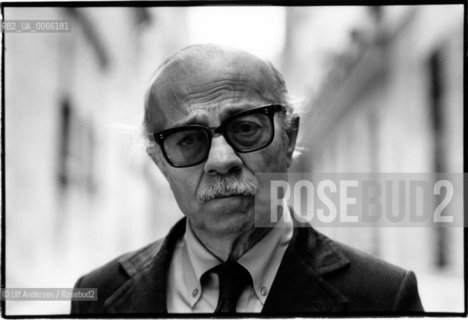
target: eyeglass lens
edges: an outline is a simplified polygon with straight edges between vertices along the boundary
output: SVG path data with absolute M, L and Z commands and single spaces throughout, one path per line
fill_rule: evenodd
M 243 152 L 247 152 L 260 149 L 268 145 L 271 141 L 274 131 L 272 122 L 269 116 L 265 114 L 257 113 L 234 118 L 225 123 L 225 139 L 232 145 L 236 151 Z M 165 137 L 164 142 L 164 148 L 168 159 L 173 165 L 180 166 L 187 166 L 201 162 L 207 157 L 211 143 L 211 135 L 208 129 L 204 128 L 187 128 L 183 130 L 174 132 Z
M 174 132 L 166 137 L 164 141 L 164 148 L 169 161 L 175 165 L 184 166 L 199 162 L 205 157 L 209 150 L 210 146 L 208 142 L 210 141 L 209 133 L 201 128 L 194 128 L 188 129 L 182 131 Z
M 238 151 L 244 152 L 262 147 L 269 143 L 273 130 L 270 118 L 264 114 L 251 114 L 239 118 L 235 118 L 226 125 L 226 132 L 230 141 Z

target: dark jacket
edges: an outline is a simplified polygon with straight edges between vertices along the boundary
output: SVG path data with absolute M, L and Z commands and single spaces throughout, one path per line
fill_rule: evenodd
M 382 261 L 370 255 L 333 241 L 301 222 L 295 221 L 294 233 L 267 298 L 262 313 L 274 315 L 302 315 L 310 313 L 335 314 L 341 312 L 367 315 L 388 313 L 405 315 L 423 312 L 417 288 L 417 283 L 414 273 Z M 186 223 L 184 218 L 173 227 L 166 238 L 155 242 L 137 251 L 126 254 L 80 278 L 75 285 L 79 288 L 97 288 L 98 301 L 72 301 L 72 314 L 118 314 L 163 315 L 167 313 L 166 300 L 167 275 L 175 245 L 184 233 Z

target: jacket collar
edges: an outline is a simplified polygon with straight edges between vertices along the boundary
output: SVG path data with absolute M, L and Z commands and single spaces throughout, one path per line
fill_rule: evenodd
M 287 314 L 292 314 L 312 312 L 336 312 L 344 310 L 349 300 L 323 278 L 327 274 L 349 266 L 350 262 L 331 240 L 316 231 L 307 223 L 294 219 L 295 228 L 293 237 L 281 264 L 263 309 L 262 313 Z
M 286 252 L 266 301 L 262 313 L 268 313 L 283 314 L 303 312 L 329 312 L 343 310 L 347 303 L 347 299 L 323 278 L 324 275 L 349 266 L 349 261 L 331 240 L 314 230 L 309 224 L 295 219 L 295 230 L 289 246 Z M 185 232 L 186 218 L 183 218 L 173 227 L 163 242 L 159 241 L 135 253 L 123 256 L 120 260 L 121 265 L 130 278 L 113 294 L 106 300 L 105 305 L 109 312 L 117 313 L 148 314 L 167 314 L 166 299 L 167 276 L 175 245 Z
M 123 256 L 120 260 L 121 265 L 130 278 L 112 295 L 105 301 L 105 306 L 110 313 L 154 314 L 167 314 L 166 293 L 168 271 L 176 243 L 182 237 L 185 232 L 186 218 L 183 218 L 172 228 L 163 242 L 158 241 L 147 247 L 129 256 Z

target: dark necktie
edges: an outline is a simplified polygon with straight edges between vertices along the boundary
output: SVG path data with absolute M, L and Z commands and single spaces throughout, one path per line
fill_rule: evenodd
M 249 273 L 245 268 L 235 261 L 227 261 L 215 267 L 212 271 L 218 274 L 219 280 L 219 297 L 217 306 L 214 312 L 220 314 L 227 313 L 235 313 L 238 300 L 244 288 L 251 283 L 251 277 Z

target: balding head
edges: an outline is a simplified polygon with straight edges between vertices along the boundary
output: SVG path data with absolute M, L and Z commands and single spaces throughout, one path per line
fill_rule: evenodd
M 146 134 L 166 128 L 174 124 L 173 115 L 182 115 L 207 104 L 213 106 L 236 102 L 245 95 L 270 103 L 282 104 L 288 108 L 287 91 L 282 75 L 269 63 L 245 51 L 214 45 L 205 44 L 189 46 L 177 52 L 168 58 L 158 69 L 146 94 L 144 126 Z M 288 114 L 292 111 L 289 107 Z

